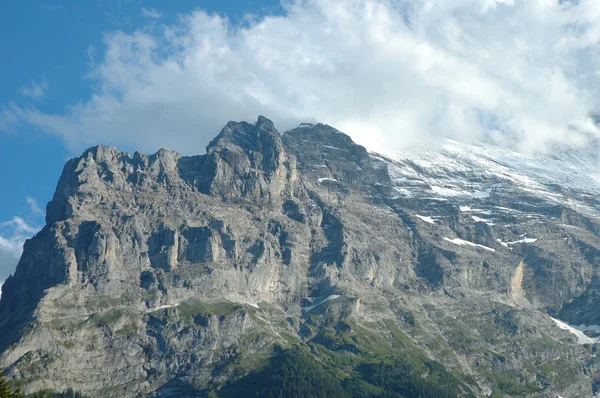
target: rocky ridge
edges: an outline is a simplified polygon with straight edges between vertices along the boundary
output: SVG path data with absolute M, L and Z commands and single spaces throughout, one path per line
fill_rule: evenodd
M 600 325 L 595 303 L 600 283 L 597 205 L 590 184 L 571 185 L 526 174 L 535 187 L 516 177 L 514 163 L 497 166 L 505 154 L 483 153 L 451 142 L 440 152 L 409 152 L 387 156 L 371 153 L 331 126 L 304 124 L 281 135 L 269 120 L 261 116 L 255 124 L 230 122 L 208 146 L 205 155 L 188 157 L 163 149 L 153 155 L 123 153 L 112 147 L 97 146 L 67 163 L 47 210 L 46 227 L 27 243 L 15 274 L 6 281 L 0 301 L 0 365 L 8 377 L 25 382 L 28 391 L 72 387 L 95 396 L 194 396 L 221 389 L 259 368 L 262 358 L 273 356 L 275 346 L 305 346 L 326 365 L 326 358 L 406 355 L 436 361 L 458 378 L 462 396 L 491 396 L 591 397 L 598 390 L 599 371 L 593 325 Z M 340 368 L 340 379 L 351 377 L 350 368 Z M 585 334 L 567 325 L 587 325 Z M 472 156 L 456 154 L 462 149 Z

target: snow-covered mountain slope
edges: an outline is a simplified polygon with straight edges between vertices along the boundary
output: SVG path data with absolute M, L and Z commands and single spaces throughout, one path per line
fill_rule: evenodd
M 490 215 L 528 213 L 533 218 L 540 211 L 534 207 L 564 206 L 593 217 L 600 217 L 600 202 L 597 194 L 600 190 L 600 170 L 598 160 L 592 151 L 564 151 L 553 154 L 525 154 L 484 144 L 465 144 L 447 139 L 436 149 L 425 149 L 421 148 L 404 150 L 393 153 L 372 155 L 388 162 L 390 171 L 398 198 L 428 200 L 433 203 L 446 202 L 461 204 L 463 209 L 484 220 L 488 220 Z
M 541 295 L 532 300 L 532 305 L 574 324 L 597 324 L 600 316 L 594 309 L 597 286 L 595 272 L 588 266 L 600 263 L 596 248 L 600 234 L 597 226 L 600 219 L 600 170 L 598 159 L 593 149 L 555 151 L 551 154 L 525 154 L 483 143 L 468 144 L 447 140 L 433 149 L 413 148 L 386 154 L 370 153 L 374 157 L 387 164 L 391 180 L 388 194 L 392 203 L 403 211 L 422 230 L 431 229 L 432 236 L 444 249 L 453 244 L 469 248 L 483 248 L 523 259 L 530 271 L 525 277 L 525 289 L 530 296 Z M 538 255 L 544 251 L 552 260 L 543 259 Z M 586 259 L 586 265 L 572 256 L 581 256 Z M 583 284 L 575 283 L 577 273 Z

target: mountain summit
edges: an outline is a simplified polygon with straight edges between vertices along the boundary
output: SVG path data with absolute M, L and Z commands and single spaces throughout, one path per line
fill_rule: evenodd
M 180 396 L 240 396 L 285 379 L 280 373 L 295 362 L 310 370 L 311 385 L 328 385 L 314 396 L 475 397 L 485 396 L 592 397 L 600 384 L 600 369 L 596 353 L 600 316 L 595 303 L 600 294 L 600 229 L 594 185 L 566 183 L 561 160 L 547 157 L 537 169 L 523 170 L 524 157 L 505 151 L 450 142 L 438 151 L 416 151 L 385 155 L 371 153 L 331 126 L 304 124 L 280 135 L 271 121 L 261 116 L 255 124 L 229 122 L 206 149 L 206 154 L 187 157 L 163 148 L 153 155 L 123 153 L 113 147 L 95 146 L 66 164 L 52 201 L 47 206 L 46 226 L 26 244 L 16 271 L 4 284 L 0 305 L 0 366 L 7 377 L 22 382 L 26 391 L 76 389 L 95 397 Z

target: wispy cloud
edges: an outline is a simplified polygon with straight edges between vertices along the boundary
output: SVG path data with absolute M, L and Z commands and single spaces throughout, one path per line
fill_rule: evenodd
M 5 249 L 14 251 L 16 253 L 20 253 L 22 242 L 27 238 L 38 232 L 39 228 L 28 224 L 22 218 L 14 216 L 12 220 L 0 223 L 0 231 L 4 236 L 0 235 L 0 246 Z
M 22 95 L 37 100 L 41 99 L 45 94 L 46 90 L 48 89 L 48 85 L 44 77 L 41 81 L 37 82 L 31 79 L 29 85 L 23 86 L 20 90 Z
M 44 212 L 39 206 L 34 198 L 27 196 L 26 199 L 27 204 L 31 207 L 30 208 L 31 212 L 35 215 L 39 215 L 43 216 Z
M 150 9 L 144 8 L 142 8 L 142 15 L 148 18 L 154 19 L 158 19 L 162 17 L 162 13 L 159 12 L 153 8 L 148 8 Z
M 554 0 L 299 0 L 287 2 L 284 15 L 256 18 L 239 27 L 222 17 L 196 10 L 166 28 L 152 23 L 132 33 L 118 31 L 106 35 L 106 50 L 91 71 L 95 92 L 89 99 L 65 108 L 64 113 L 48 114 L 34 108 L 4 107 L 7 116 L 59 135 L 75 150 L 101 141 L 151 151 L 165 145 L 186 153 L 199 153 L 227 120 L 254 120 L 259 113 L 273 118 L 281 130 L 305 121 L 321 121 L 334 125 L 373 149 L 394 147 L 432 137 L 476 139 L 491 135 L 516 139 L 524 149 L 543 149 L 555 144 L 583 145 L 589 135 L 599 134 L 588 115 L 599 108 L 600 8 L 595 0 L 564 1 Z
M 96 63 L 95 60 L 97 52 L 97 50 L 95 46 L 91 44 L 90 44 L 87 49 L 88 65 L 90 65 L 90 67 L 94 67 Z
M 38 226 L 37 222 L 43 220 L 44 213 L 35 200 L 31 197 L 27 197 L 26 201 L 30 208 L 30 212 L 25 219 L 21 217 L 14 216 L 11 220 L 0 222 L 0 283 L 8 277 L 14 271 L 22 252 L 24 242 L 33 236 L 42 228 Z
M 24 121 L 22 112 L 21 108 L 14 104 L 11 104 L 0 107 L 0 131 L 10 133 L 14 133 L 19 125 Z
M 20 217 L 13 217 L 11 221 L 0 222 L 0 280 L 5 280 L 8 275 L 12 273 L 20 257 L 25 240 L 36 234 L 40 228 L 36 226 L 29 224 Z

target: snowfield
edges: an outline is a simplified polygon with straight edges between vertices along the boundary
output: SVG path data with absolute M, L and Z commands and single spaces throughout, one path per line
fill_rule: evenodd
M 451 239 L 444 236 L 444 240 L 449 242 L 460 246 L 464 246 L 466 245 L 468 246 L 481 248 L 488 251 L 495 252 L 496 250 L 492 248 L 482 245 L 478 244 L 458 238 Z
M 303 311 L 307 312 L 327 302 L 338 298 L 342 296 L 338 295 L 330 295 L 319 303 L 318 304 L 302 308 Z
M 472 220 L 476 222 L 482 222 L 486 224 L 491 226 L 496 225 L 490 220 L 486 219 L 476 216 L 471 216 Z
M 501 245 L 505 247 L 510 247 L 508 246 L 514 245 L 520 243 L 533 243 L 537 242 L 538 239 L 530 238 L 522 238 L 522 239 L 514 241 L 508 242 L 504 242 L 500 239 L 497 239 L 497 242 Z
M 175 307 L 181 304 L 182 303 L 178 303 L 176 304 L 172 304 L 162 305 L 158 307 L 148 309 L 147 311 L 146 309 L 146 313 L 152 313 L 161 310 Z
M 593 344 L 598 342 L 598 339 L 589 337 L 585 335 L 582 331 L 559 320 L 554 318 L 550 317 L 556 324 L 559 328 L 567 331 L 571 333 L 576 337 L 579 344 Z
M 319 183 L 328 182 L 334 182 L 339 183 L 339 181 L 335 179 L 331 178 L 319 178 L 318 181 Z
M 434 224 L 435 222 L 432 217 L 424 216 L 417 214 L 416 213 L 416 217 L 417 217 L 423 221 L 430 224 Z
M 423 197 L 427 194 L 433 198 L 477 202 L 492 197 L 496 190 L 516 189 L 527 195 L 540 198 L 560 205 L 565 205 L 589 215 L 600 216 L 600 202 L 596 198 L 596 194 L 600 189 L 600 162 L 596 152 L 588 149 L 574 150 L 564 150 L 559 154 L 547 155 L 538 153 L 534 154 L 523 154 L 485 143 L 466 144 L 451 140 L 445 140 L 439 143 L 431 143 L 437 149 L 410 148 L 391 153 L 373 154 L 387 160 L 390 174 L 396 186 L 405 188 L 415 197 L 414 189 L 418 189 Z M 471 203 L 463 203 L 460 211 L 470 211 Z

